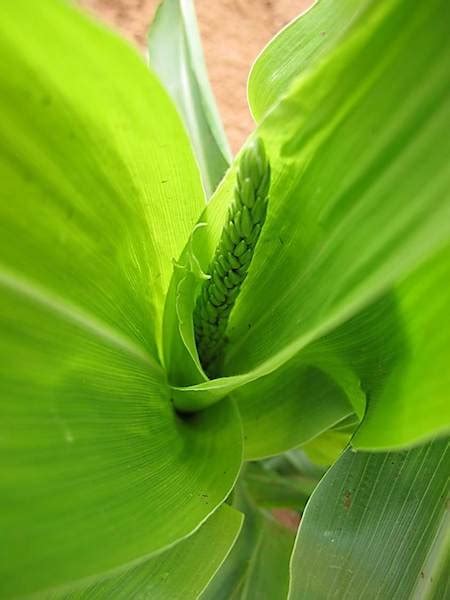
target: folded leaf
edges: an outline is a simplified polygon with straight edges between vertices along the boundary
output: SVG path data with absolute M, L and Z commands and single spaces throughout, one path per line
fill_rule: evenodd
M 338 426 L 325 432 L 314 439 L 310 442 L 302 446 L 302 449 L 311 460 L 316 464 L 324 467 L 328 467 L 336 461 L 346 447 L 347 447 L 352 436 L 345 428 L 341 430 Z
M 159 7 L 149 32 L 149 55 L 150 63 L 166 87 L 180 112 L 189 135 L 201 172 L 207 199 L 213 193 L 231 162 L 231 154 L 207 76 L 193 2 L 184 0 L 164 0 Z
M 3 535 L 0 550 L 0 574 L 2 597 L 9 598 L 62 585 L 85 577 L 97 575 L 164 548 L 192 531 L 227 497 L 239 470 L 241 457 L 241 434 L 238 416 L 228 401 L 189 419 L 182 420 L 175 413 L 164 374 L 141 349 L 88 314 L 28 282 L 0 272 L 0 398 L 0 529 Z
M 448 517 L 448 469 L 449 451 L 446 439 L 402 453 L 371 454 L 347 450 L 325 476 L 310 499 L 302 519 L 291 562 L 292 575 L 289 599 L 321 599 L 329 595 L 350 600 L 362 598 L 429 599 L 446 597 L 435 593 L 439 584 L 446 588 L 441 579 L 448 555 L 449 528 Z
M 432 0 L 411 11 L 407 0 L 395 0 L 388 3 L 368 2 L 363 12 L 356 15 L 343 38 L 338 37 L 330 49 L 297 79 L 281 102 L 272 108 L 258 129 L 268 149 L 274 175 L 267 219 L 249 273 L 231 317 L 224 377 L 205 384 L 193 379 L 191 386 L 174 382 L 176 403 L 189 408 L 205 406 L 234 391 L 247 384 L 250 396 L 252 382 L 276 371 L 306 349 L 308 355 L 316 343 L 324 344 L 329 356 L 335 351 L 323 338 L 363 312 L 390 295 L 429 258 L 430 262 L 450 240 L 449 156 L 450 138 L 441 134 L 450 124 L 450 73 L 447 67 L 450 57 L 450 45 L 442 13 L 445 9 L 443 0 Z M 428 369 L 424 380 L 397 435 L 394 430 L 385 448 L 407 444 L 433 435 L 448 425 L 447 415 L 416 423 L 414 407 L 428 402 L 425 387 L 445 388 L 446 376 L 441 371 Z M 231 197 L 234 174 L 232 169 L 203 215 L 211 248 L 216 245 Z M 350 337 L 345 335 L 334 359 L 357 379 L 361 376 L 352 364 L 341 360 Z M 389 335 L 402 336 L 404 316 L 401 311 L 386 317 L 394 328 Z M 377 338 L 377 322 L 364 324 L 361 337 Z M 428 313 L 430 331 L 440 326 L 441 313 Z M 254 426 L 244 418 L 245 435 Z M 259 410 L 259 428 L 267 411 Z M 279 396 L 269 396 L 275 405 Z M 297 402 L 298 395 L 292 393 L 292 402 Z M 402 354 L 393 361 L 405 360 Z M 270 415 L 265 429 L 270 430 Z M 384 372 L 381 381 L 388 382 Z
M 201 186 L 189 144 L 171 101 L 137 56 L 123 44 L 62 3 L 48 0 L 33 4 L 20 0 L 0 7 L 0 49 L 2 60 L 0 75 L 0 179 L 2 183 L 0 207 L 0 583 L 2 598 L 14 597 L 58 587 L 86 577 L 95 576 L 161 550 L 192 532 L 224 501 L 233 486 L 241 463 L 241 432 L 237 412 L 230 401 L 190 419 L 182 419 L 175 413 L 165 373 L 158 363 L 163 301 L 173 268 L 171 259 L 179 254 L 203 202 Z
M 450 237 L 450 200 L 446 191 L 450 176 L 447 160 L 450 143 L 439 134 L 450 122 L 448 95 L 450 75 L 446 67 L 450 46 L 440 14 L 441 0 L 433 0 L 412 13 L 408 2 L 398 0 L 390 3 L 372 3 L 371 10 L 318 68 L 300 79 L 288 97 L 272 112 L 261 126 L 261 133 L 274 142 L 272 162 L 276 170 L 267 220 L 248 277 L 231 318 L 227 373 L 234 373 L 259 368 L 264 361 L 273 366 L 352 315 L 442 247 Z M 428 84 L 415 93 L 417 80 L 422 74 Z M 381 132 L 373 136 L 374 123 L 383 124 Z M 411 54 L 411 41 L 420 39 L 420 44 Z M 383 61 L 378 60 L 381 45 L 384 51 Z
M 242 514 L 224 504 L 202 525 L 198 531 L 168 550 L 156 556 L 132 566 L 99 582 L 92 583 L 72 593 L 61 593 L 66 600 L 90 600 L 111 598 L 127 600 L 131 598 L 150 598 L 154 600 L 196 600 L 222 563 L 236 539 L 242 524 Z M 60 598 L 61 594 L 56 593 L 45 596 L 49 598 Z
M 232 396 L 237 400 L 241 416 L 245 425 L 245 456 L 248 461 L 275 455 L 309 441 L 355 412 L 348 399 L 347 390 L 339 386 L 332 377 L 315 367 L 294 359 L 275 372 L 235 391 Z M 361 394 L 359 389 L 353 394 Z
M 446 434 L 450 428 L 450 406 L 449 402 L 450 374 L 447 367 L 450 359 L 450 290 L 448 284 L 450 277 L 450 246 L 429 260 L 404 281 L 393 289 L 393 293 L 334 332 L 327 339 L 328 343 L 355 372 L 368 399 L 367 411 L 363 423 L 352 440 L 352 445 L 362 449 L 378 450 L 406 446 L 412 441 L 425 440 L 434 434 Z

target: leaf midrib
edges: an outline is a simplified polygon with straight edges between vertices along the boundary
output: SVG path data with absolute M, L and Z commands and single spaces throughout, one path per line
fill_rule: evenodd
M 98 318 L 58 296 L 36 282 L 24 278 L 0 264 L 0 286 L 5 288 L 56 315 L 64 320 L 77 326 L 84 331 L 108 344 L 121 350 L 131 357 L 140 361 L 162 373 L 163 369 L 153 357 L 143 348 Z

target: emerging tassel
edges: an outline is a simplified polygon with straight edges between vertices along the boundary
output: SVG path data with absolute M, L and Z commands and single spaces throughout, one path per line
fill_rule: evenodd
M 266 215 L 270 182 L 270 167 L 262 140 L 258 137 L 244 151 L 239 164 L 234 193 L 234 201 L 229 209 L 226 223 L 223 229 L 220 241 L 209 269 L 210 278 L 205 281 L 196 302 L 194 313 L 194 330 L 198 354 L 203 368 L 209 377 L 216 377 L 219 373 L 226 343 L 226 330 L 231 312 L 246 276 Z

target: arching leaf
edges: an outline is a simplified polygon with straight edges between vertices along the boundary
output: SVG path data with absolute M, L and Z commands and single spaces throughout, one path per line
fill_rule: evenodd
M 98 582 L 93 582 L 74 592 L 58 592 L 48 597 L 57 599 L 63 597 L 67 600 L 101 600 L 112 597 L 125 600 L 138 597 L 156 600 L 196 600 L 225 559 L 239 533 L 242 522 L 242 514 L 224 504 L 202 525 L 198 531 L 164 552 L 112 575 Z
M 207 199 L 213 193 L 231 162 L 231 154 L 207 75 L 195 13 L 194 4 L 191 0 L 164 0 L 159 7 L 149 32 L 149 55 L 150 63 L 169 92 L 179 111 L 189 135 L 201 172 Z
M 270 41 L 258 57 L 253 66 L 249 77 L 248 88 L 248 100 L 255 121 L 260 122 L 270 109 L 276 106 L 300 74 L 326 56 L 339 41 L 347 34 L 353 23 L 362 14 L 369 4 L 368 0 L 317 0 L 306 12 L 300 15 Z
M 229 401 L 194 418 L 182 420 L 175 411 L 165 373 L 159 364 L 162 306 L 173 267 L 171 259 L 179 254 L 203 203 L 200 180 L 182 125 L 165 91 L 132 50 L 62 2 L 20 0 L 0 7 L 0 50 L 3 65 L 0 74 L 0 487 L 0 596 L 7 598 L 42 592 L 87 577 L 96 576 L 163 549 L 191 533 L 225 500 L 234 484 L 241 462 L 241 431 L 237 411 Z
M 274 175 L 268 216 L 248 276 L 231 317 L 228 350 L 223 377 L 208 383 L 193 379 L 191 387 L 172 378 L 179 406 L 199 408 L 233 392 L 240 405 L 240 387 L 247 385 L 246 396 L 251 394 L 252 382 L 270 375 L 305 352 L 309 357 L 320 346 L 360 382 L 363 393 L 367 391 L 361 372 L 346 354 L 345 345 L 354 348 L 353 338 L 346 334 L 345 323 L 385 308 L 383 331 L 395 340 L 393 351 L 398 353 L 383 363 L 383 368 L 403 364 L 403 369 L 415 369 L 419 363 L 407 349 L 420 347 L 418 320 L 407 307 L 402 293 L 419 277 L 421 265 L 434 265 L 450 238 L 449 171 L 448 167 L 449 141 L 441 132 L 449 126 L 450 114 L 448 98 L 450 46 L 441 13 L 446 9 L 442 0 L 429 1 L 412 12 L 406 0 L 385 3 L 370 2 L 352 21 L 351 26 L 311 69 L 306 69 L 290 88 L 289 94 L 267 114 L 258 129 L 268 148 Z M 429 438 L 449 426 L 449 411 L 439 412 L 446 399 L 442 392 L 430 399 L 425 391 L 427 386 L 444 391 L 447 379 L 446 370 L 426 368 L 421 385 L 397 429 L 380 447 L 389 448 Z M 232 168 L 201 219 L 209 223 L 204 233 L 215 248 L 232 194 L 235 174 Z M 440 323 L 448 312 L 448 298 L 440 304 L 435 302 L 427 313 L 427 333 L 439 327 L 436 343 L 446 356 L 445 328 Z M 367 339 L 379 346 L 377 322 L 369 319 L 361 324 L 358 344 Z M 426 402 L 432 402 L 436 418 L 418 419 Z M 377 421 L 387 418 L 381 402 L 373 402 L 368 413 L 379 410 Z M 379 372 L 379 382 L 388 385 L 389 373 Z M 260 406 L 279 399 L 265 394 Z M 399 395 L 398 418 L 407 399 Z M 269 412 L 259 410 L 258 428 Z M 245 436 L 254 424 L 244 418 Z M 434 266 L 436 277 L 443 279 L 442 269 Z M 299 395 L 292 392 L 292 402 L 299 402 Z M 337 332 L 331 345 L 327 337 Z M 312 417 L 306 411 L 303 418 L 307 421 Z M 269 415 L 265 428 L 271 429 Z M 377 396 L 384 393 L 379 386 Z
M 448 514 L 448 469 L 449 453 L 446 439 L 400 453 L 372 454 L 347 450 L 321 481 L 309 501 L 300 526 L 291 562 L 292 575 L 289 600 L 333 598 L 368 598 L 428 599 L 445 597 L 437 594 L 438 586 L 446 587 L 441 579 L 447 558 L 450 533 Z

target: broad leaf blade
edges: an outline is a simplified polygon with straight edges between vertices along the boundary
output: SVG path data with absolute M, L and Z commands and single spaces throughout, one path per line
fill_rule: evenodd
M 387 4 L 372 3 L 372 15 L 366 15 L 352 34 L 312 73 L 301 78 L 288 98 L 279 105 L 261 126 L 261 134 L 281 146 L 273 159 L 275 171 L 270 211 L 250 273 L 232 316 L 228 370 L 244 372 L 279 352 L 281 358 L 344 320 L 393 284 L 442 247 L 450 237 L 450 203 L 446 189 L 449 173 L 447 159 L 450 143 L 438 133 L 450 122 L 447 60 L 450 55 L 450 45 L 441 20 L 441 0 L 428 3 L 412 15 L 407 2 L 399 1 Z M 399 103 L 405 94 L 415 89 L 419 72 L 429 81 L 425 92 L 411 95 L 409 103 Z M 411 53 L 411 41 L 419 36 L 423 45 Z M 374 122 L 384 125 L 380 135 L 373 136 Z M 385 49 L 385 60 L 378 62 L 380 46 Z M 396 43 L 386 49 L 386 40 L 392 37 Z M 396 76 L 402 65 L 402 78 Z
M 154 600 L 196 600 L 225 559 L 239 533 L 243 518 L 241 514 L 224 504 L 192 535 L 164 552 L 107 578 L 99 582 L 90 584 L 74 593 L 63 593 L 63 597 L 68 600 L 100 600 L 106 598 L 111 598 L 127 600 L 131 598 L 150 598 Z M 48 594 L 48 598 L 60 598 L 61 594 Z
M 325 476 L 312 496 L 302 519 L 291 563 L 292 577 L 289 599 L 355 598 L 434 598 L 433 592 L 445 565 L 450 531 L 448 517 L 448 462 L 450 458 L 447 439 L 401 453 L 373 454 L 346 451 Z
M 276 371 L 299 353 L 310 353 L 323 338 L 387 294 L 396 293 L 399 285 L 446 246 L 450 237 L 449 168 L 450 140 L 441 134 L 450 124 L 449 79 L 450 44 L 442 16 L 445 6 L 442 0 L 433 0 L 412 11 L 405 0 L 386 3 L 370 2 L 335 46 L 311 69 L 304 72 L 279 104 L 271 110 L 258 129 L 268 147 L 274 174 L 269 211 L 249 274 L 231 317 L 228 354 L 225 371 L 228 377 L 175 390 L 187 402 L 200 407 L 247 384 L 250 395 L 251 382 Z M 448 409 L 433 422 L 415 418 L 429 397 L 416 398 L 398 436 L 394 433 L 387 447 L 429 438 L 449 425 Z M 232 170 L 204 214 L 212 248 L 217 242 L 232 194 L 233 174 Z M 429 370 L 427 377 L 439 379 L 435 386 L 445 388 L 446 374 Z M 361 338 L 377 336 L 376 322 L 369 323 Z M 349 335 L 341 340 L 336 357 L 338 364 L 349 340 Z M 430 316 L 430 328 L 437 327 L 445 309 Z M 403 327 L 404 315 L 399 313 L 400 323 L 388 317 L 396 329 Z M 442 407 L 443 396 L 432 402 Z M 244 420 L 244 429 L 251 425 Z
M 241 435 L 238 414 L 230 402 L 187 421 L 175 414 L 165 374 L 157 362 L 164 296 L 172 273 L 172 258 L 179 254 L 202 205 L 202 190 L 188 141 L 174 107 L 156 79 L 126 46 L 63 3 L 46 0 L 32 5 L 23 0 L 1 6 L 0 138 L 1 222 L 0 249 L 0 531 L 0 585 L 2 598 L 41 591 L 114 569 L 164 548 L 192 532 L 224 501 L 234 484 L 241 461 Z
M 352 445 L 362 449 L 387 449 L 406 446 L 412 441 L 427 440 L 433 433 L 444 435 L 450 430 L 450 409 L 449 402 L 450 374 L 447 368 L 450 358 L 450 290 L 448 283 L 450 276 L 450 247 L 440 252 L 394 289 L 392 294 L 379 302 L 376 310 L 364 312 L 329 336 L 328 343 L 338 351 L 356 373 L 368 398 L 367 410 L 363 423 L 352 440 Z
M 225 499 L 233 485 L 240 464 L 241 436 L 238 416 L 228 402 L 189 420 L 182 420 L 175 414 L 164 374 L 140 350 L 110 331 L 101 323 L 28 284 L 22 283 L 16 278 L 11 286 L 1 285 L 0 317 L 0 418 L 0 528 L 2 532 L 0 551 L 0 574 L 2 597 L 14 597 L 100 574 L 163 548 L 191 532 Z
M 149 32 L 148 42 L 150 63 L 166 87 L 180 112 L 189 135 L 201 172 L 207 199 L 213 193 L 231 162 L 231 154 L 229 148 L 207 75 L 195 13 L 194 3 L 188 0 L 164 0 L 159 7 Z
M 1 48 L 3 66 L 0 81 L 1 140 L 2 148 L 1 259 L 3 264 L 26 275 L 93 313 L 156 354 L 155 340 L 159 342 L 163 302 L 172 271 L 172 260 L 179 255 L 203 206 L 201 185 L 189 143 L 175 109 L 158 82 L 136 55 L 122 43 L 59 2 L 46 1 L 33 4 L 20 0 L 1 7 Z

